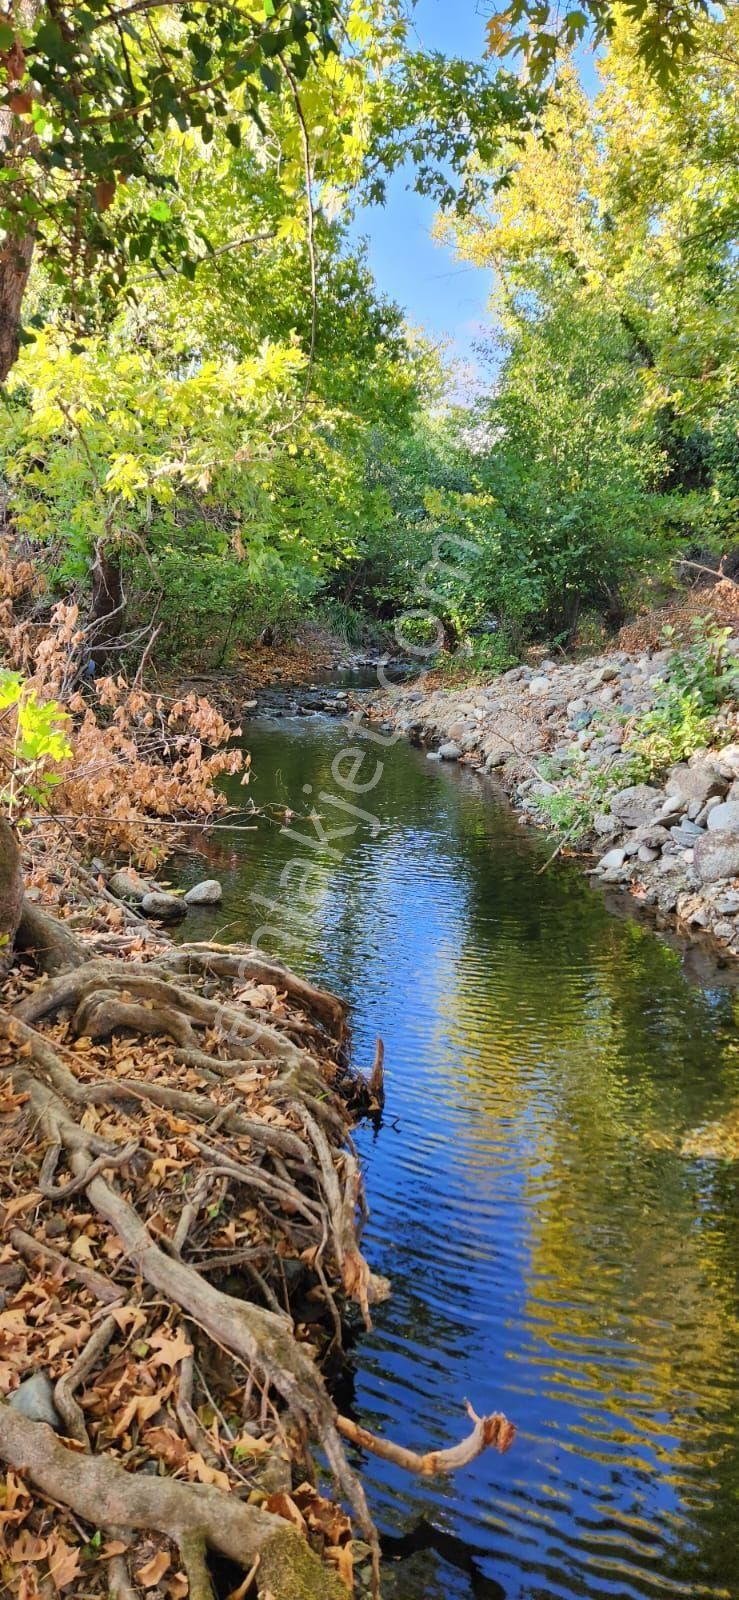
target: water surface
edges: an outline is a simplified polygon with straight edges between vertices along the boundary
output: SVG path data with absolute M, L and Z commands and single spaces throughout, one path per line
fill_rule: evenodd
M 356 1416 L 419 1450 L 455 1442 L 466 1429 L 464 1397 L 479 1411 L 504 1410 L 520 1430 L 510 1455 L 485 1456 L 450 1480 L 420 1481 L 372 1459 L 364 1470 L 374 1512 L 385 1534 L 417 1534 L 418 1552 L 389 1567 L 386 1591 L 401 1600 L 511 1600 L 739 1596 L 737 1394 L 738 1168 L 680 1157 L 675 1146 L 685 1131 L 723 1114 L 739 1101 L 737 997 L 706 969 L 701 982 L 688 981 L 678 951 L 634 919 L 615 917 L 576 867 L 561 862 L 540 873 L 552 845 L 522 829 L 492 785 L 464 771 L 432 763 L 401 743 L 383 755 L 383 776 L 371 793 L 352 802 L 378 819 L 353 817 L 319 795 L 340 796 L 331 763 L 353 735 L 345 724 L 319 718 L 256 721 L 249 727 L 254 801 L 288 803 L 297 814 L 316 801 L 330 839 L 302 820 L 213 835 L 209 864 L 225 884 L 223 906 L 188 919 L 187 936 L 248 940 L 264 922 L 276 932 L 261 939 L 306 973 L 349 997 L 357 1065 L 370 1065 L 378 1033 L 385 1040 L 387 1101 L 383 1126 L 358 1133 L 372 1213 L 364 1245 L 374 1267 L 391 1277 L 395 1292 L 354 1348 Z

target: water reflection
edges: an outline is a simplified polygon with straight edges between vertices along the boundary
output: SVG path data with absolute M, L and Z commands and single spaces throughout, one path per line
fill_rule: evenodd
M 511 1454 L 480 1459 L 451 1482 L 418 1482 L 377 1460 L 365 1465 L 374 1508 L 384 1530 L 398 1538 L 425 1528 L 414 1556 L 388 1563 L 387 1592 L 402 1600 L 571 1597 L 729 1596 L 735 1592 L 738 1206 L 736 1168 L 680 1158 L 676 1147 L 687 1128 L 721 1117 L 739 1098 L 739 1045 L 735 994 L 712 980 L 688 984 L 677 951 L 633 920 L 614 918 L 579 873 L 561 862 L 540 876 L 547 842 L 530 839 L 481 781 L 397 746 L 371 799 L 381 828 L 360 822 L 322 847 L 315 827 L 296 819 L 291 837 L 270 824 L 253 833 L 219 836 L 208 854 L 227 891 L 215 925 L 211 913 L 188 921 L 188 936 L 247 938 L 267 919 L 280 929 L 282 954 L 351 998 L 357 1061 L 371 1063 L 376 1033 L 385 1039 L 388 1099 L 384 1128 L 360 1133 L 372 1213 L 365 1244 L 374 1264 L 393 1279 L 394 1293 L 356 1349 L 355 1405 L 367 1423 L 421 1449 L 454 1441 L 464 1429 L 463 1398 L 480 1410 L 505 1409 L 520 1428 Z M 255 799 L 284 801 L 300 814 L 321 793 L 337 792 L 330 765 L 348 736 L 342 725 L 313 720 L 263 724 L 251 732 Z M 313 870 L 293 870 L 280 882 L 287 863 L 303 859 Z

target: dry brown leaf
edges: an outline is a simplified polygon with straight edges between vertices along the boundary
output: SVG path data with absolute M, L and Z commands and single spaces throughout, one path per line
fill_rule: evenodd
M 135 1571 L 135 1577 L 138 1584 L 145 1589 L 155 1587 L 168 1570 L 171 1564 L 171 1557 L 168 1551 L 159 1550 L 149 1561 Z
M 49 1548 L 49 1542 L 25 1527 L 20 1532 L 9 1548 L 10 1560 L 15 1563 L 39 1562 L 45 1559 Z
M 62 1590 L 75 1581 L 79 1573 L 80 1560 L 81 1554 L 80 1549 L 66 1544 L 58 1535 L 54 1535 L 50 1542 L 53 1546 L 48 1555 L 48 1564 L 49 1572 L 57 1590 Z
M 292 1497 L 284 1492 L 278 1491 L 269 1496 L 264 1503 L 264 1509 L 292 1523 L 302 1534 L 307 1535 L 306 1521 Z
M 173 1367 L 181 1360 L 192 1353 L 193 1347 L 181 1328 L 174 1333 L 161 1328 L 151 1335 L 149 1342 L 154 1352 L 150 1362 L 155 1366 L 162 1365 Z

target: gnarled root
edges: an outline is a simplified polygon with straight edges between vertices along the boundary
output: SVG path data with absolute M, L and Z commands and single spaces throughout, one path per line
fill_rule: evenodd
M 31 1421 L 6 1405 L 0 1403 L 0 1454 L 10 1466 L 26 1472 L 39 1491 L 56 1501 L 60 1499 L 85 1521 L 109 1530 L 154 1530 L 189 1548 L 195 1565 L 195 1546 L 216 1550 L 247 1569 L 258 1553 L 257 1595 L 273 1594 L 275 1600 L 346 1600 L 346 1590 L 340 1580 L 318 1560 L 299 1532 L 289 1522 L 206 1485 L 198 1485 L 126 1471 L 107 1456 L 75 1452 L 64 1445 L 48 1425 Z
M 375 1591 L 379 1595 L 379 1546 L 361 1483 L 347 1461 L 344 1438 L 418 1473 L 453 1470 L 490 1446 L 505 1448 L 513 1432 L 503 1417 L 473 1418 L 473 1432 L 460 1446 L 419 1456 L 337 1415 L 313 1353 L 315 1309 L 320 1302 L 317 1339 L 341 1345 L 342 1325 L 334 1285 L 358 1302 L 369 1326 L 369 1304 L 384 1292 L 358 1249 L 364 1197 L 346 1109 L 335 1089 L 344 1072 L 345 1007 L 257 952 L 206 946 L 160 951 L 153 960 L 127 962 L 94 955 L 60 926 L 31 906 L 22 941 L 37 952 L 46 977 L 0 1018 L 23 1150 L 24 1182 L 34 1216 L 20 1228 L 13 1213 L 6 1239 L 25 1261 L 41 1264 L 76 1302 L 67 1321 L 80 1330 L 81 1351 L 55 1339 L 31 1364 L 53 1372 L 55 1406 L 71 1445 L 0 1402 L 0 1459 L 26 1472 L 38 1490 L 97 1526 L 166 1536 L 178 1549 L 193 1600 L 213 1600 L 206 1552 L 213 1549 L 255 1572 L 256 1593 L 278 1600 L 345 1600 L 346 1589 L 296 1525 L 244 1501 L 265 1452 L 274 1471 L 284 1475 L 285 1446 L 309 1467 L 308 1440 L 316 1441 L 373 1552 Z M 98 1250 L 93 1258 L 43 1238 L 45 1209 L 52 1205 Z M 233 1412 L 248 1418 L 252 1391 L 261 1395 L 260 1434 L 241 1447 L 255 1462 L 245 1469 Z M 177 1478 L 126 1470 L 114 1458 L 122 1436 L 125 1460 L 146 1458 L 177 1470 Z M 129 1600 L 135 1589 L 120 1553 L 110 1567 L 110 1594 Z M 159 1348 L 172 1368 L 168 1383 L 157 1364 Z

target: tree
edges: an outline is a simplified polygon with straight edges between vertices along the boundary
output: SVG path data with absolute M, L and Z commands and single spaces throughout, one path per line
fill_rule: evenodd
M 20 311 L 34 252 L 37 248 L 78 321 L 94 297 L 113 297 L 121 288 L 132 260 L 189 267 L 194 239 L 189 229 L 173 217 L 168 198 L 177 188 L 176 165 L 166 154 L 166 136 L 173 128 L 198 129 L 206 146 L 219 122 L 238 146 L 245 121 L 263 129 L 261 109 L 267 97 L 291 92 L 290 86 L 304 77 L 312 59 L 324 57 L 336 47 L 330 30 L 336 16 L 335 0 L 265 0 L 264 8 L 218 0 L 190 0 L 180 8 L 158 0 L 132 0 L 117 7 L 106 0 L 91 0 L 83 7 L 69 0 L 27 1 L 0 19 L 0 59 L 5 88 L 0 127 L 3 184 L 0 222 L 6 238 L 0 254 L 0 380 L 5 378 L 17 355 L 20 336 Z M 112 205 L 123 185 L 127 202 Z

